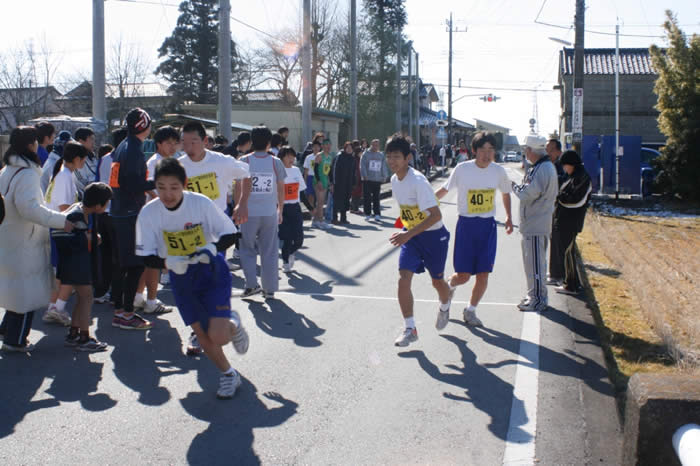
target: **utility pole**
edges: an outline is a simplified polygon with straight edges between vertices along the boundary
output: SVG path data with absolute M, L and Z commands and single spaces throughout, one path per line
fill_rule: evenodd
M 106 124 L 105 130 L 109 128 L 106 119 L 105 65 L 105 43 L 104 10 L 104 0 L 93 0 L 93 40 L 92 95 L 92 108 L 93 118 Z
M 415 142 L 419 151 L 420 149 L 420 137 L 421 139 L 420 130 L 420 89 L 421 87 L 419 75 L 419 55 L 416 51 L 415 57 L 416 69 L 416 108 L 415 131 Z
M 407 55 L 408 59 L 408 70 L 407 93 L 408 119 L 407 131 L 410 138 L 413 139 L 413 110 L 412 87 L 412 53 L 413 55 L 412 46 L 412 41 L 409 41 L 408 46 L 408 51 Z
M 575 29 L 574 58 L 573 96 L 572 115 L 572 140 L 574 149 L 578 154 L 582 156 L 581 147 L 582 149 L 583 127 L 583 97 L 584 75 L 584 38 L 585 16 L 585 0 L 576 0 Z M 577 101 L 580 108 L 580 128 L 573 128 L 573 113 L 576 113 L 576 109 Z
M 395 124 L 397 133 L 401 133 L 401 67 L 401 28 L 397 27 L 396 45 L 397 49 L 396 76 L 396 122 Z
M 616 42 L 615 65 L 615 150 L 616 172 L 616 199 L 619 199 L 620 185 L 620 160 L 621 156 L 620 149 L 620 131 L 619 108 L 620 108 L 619 101 L 619 76 L 620 68 L 619 45 L 619 20 L 616 24 Z
M 351 40 L 351 85 L 350 93 L 351 103 L 352 131 L 351 132 L 353 141 L 358 138 L 357 115 L 357 30 L 356 25 L 357 21 L 356 14 L 356 0 L 351 0 L 350 18 Z
M 312 133 L 311 126 L 312 119 L 311 116 L 311 47 L 310 41 L 311 33 L 311 0 L 303 0 L 303 22 L 302 65 L 302 145 L 311 140 Z
M 230 21 L 230 0 L 219 0 L 219 62 L 218 85 L 218 109 L 219 131 L 230 143 L 232 140 L 232 135 L 231 120 L 232 116 L 231 71 L 231 44 Z
M 453 41 L 452 37 L 453 33 L 453 23 L 452 14 L 451 12 L 448 24 L 449 30 L 449 61 L 448 84 L 448 137 L 447 141 L 449 145 L 452 141 L 452 72 L 453 50 Z

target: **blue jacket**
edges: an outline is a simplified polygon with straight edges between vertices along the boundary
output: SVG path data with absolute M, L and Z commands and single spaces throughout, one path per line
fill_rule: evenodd
M 145 192 L 155 189 L 154 181 L 147 181 L 147 167 L 144 153 L 142 149 L 143 142 L 134 135 L 130 135 L 112 152 L 112 162 L 109 183 L 113 191 L 113 198 L 111 202 L 110 215 L 114 217 L 125 217 L 136 216 L 145 203 L 146 199 Z

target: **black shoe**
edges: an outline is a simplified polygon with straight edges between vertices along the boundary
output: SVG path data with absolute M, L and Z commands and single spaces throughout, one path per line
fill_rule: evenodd
M 241 296 L 245 298 L 246 297 L 252 296 L 256 294 L 258 294 L 262 292 L 261 286 L 257 286 L 253 288 L 245 288 Z

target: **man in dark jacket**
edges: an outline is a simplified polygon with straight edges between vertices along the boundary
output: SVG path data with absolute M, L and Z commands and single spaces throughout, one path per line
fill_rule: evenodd
M 353 147 L 350 142 L 346 142 L 342 151 L 339 152 L 333 163 L 331 179 L 333 194 L 333 224 L 348 224 L 347 216 L 347 212 L 350 206 L 350 198 L 355 182 L 356 163 L 353 154 Z M 341 216 L 338 221 L 338 214 Z
M 562 283 L 564 274 L 564 265 L 565 245 L 561 243 L 559 232 L 556 229 L 556 224 L 553 224 L 553 228 L 550 240 L 550 251 L 549 272 L 547 278 L 547 284 L 552 285 L 559 285 Z M 546 143 L 545 151 L 556 168 L 559 188 L 568 177 L 562 167 L 560 159 L 562 155 L 561 144 L 558 139 L 552 138 Z
M 592 190 L 591 180 L 584 167 L 578 154 L 574 151 L 567 151 L 561 156 L 560 161 L 563 169 L 566 173 L 567 177 L 560 187 L 555 209 L 553 234 L 557 232 L 559 239 L 564 250 L 564 278 L 563 285 L 555 288 L 558 293 L 569 294 L 577 294 L 581 286 L 576 263 L 575 248 L 577 234 L 582 230 L 590 194 Z

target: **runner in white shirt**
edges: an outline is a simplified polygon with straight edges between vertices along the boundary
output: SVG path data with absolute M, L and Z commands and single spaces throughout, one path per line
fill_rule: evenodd
M 294 166 L 296 159 L 296 152 L 291 146 L 283 146 L 279 152 L 280 158 L 285 166 L 286 176 L 284 182 L 284 200 L 283 217 L 282 222 L 279 227 L 279 237 L 282 242 L 282 250 L 283 270 L 286 274 L 293 270 L 295 258 L 295 252 L 300 249 L 303 243 L 304 236 L 303 231 L 303 218 L 300 205 L 300 193 L 306 189 L 306 184 L 303 176 L 298 167 Z
M 441 212 L 437 200 L 430 184 L 424 176 L 409 166 L 410 144 L 403 136 L 395 136 L 387 144 L 385 152 L 387 163 L 394 174 L 391 179 L 392 193 L 400 208 L 400 221 L 403 226 L 402 232 L 393 234 L 390 241 L 395 246 L 400 246 L 398 297 L 405 327 L 395 341 L 396 346 L 406 346 L 419 339 L 413 315 L 413 298 L 411 287 L 413 275 L 423 273 L 427 268 L 440 300 L 440 305 L 436 325 L 439 331 L 446 326 L 449 318 L 450 298 L 449 287 L 444 278 L 444 271 L 449 245 L 449 233 L 443 225 Z
M 469 306 L 463 310 L 463 317 L 466 325 L 481 326 L 481 321 L 476 315 L 476 308 L 487 288 L 489 275 L 493 270 L 496 255 L 497 239 L 495 212 L 496 190 L 500 191 L 506 214 L 505 228 L 507 234 L 511 234 L 513 230 L 510 193 L 512 189 L 511 182 L 502 166 L 492 163 L 497 143 L 493 134 L 486 132 L 478 132 L 472 140 L 472 148 L 476 156 L 475 160 L 459 163 L 446 183 L 435 193 L 440 200 L 451 190 L 457 189 L 457 205 L 459 216 L 455 234 L 454 263 L 455 272 L 448 280 L 452 296 L 456 287 L 467 282 L 473 274 L 477 277 L 473 289 Z
M 72 173 L 84 166 L 88 153 L 87 149 L 82 145 L 73 141 L 69 141 L 64 145 L 62 158 L 57 161 L 53 169 L 53 175 L 45 194 L 45 200 L 48 207 L 58 212 L 62 212 L 78 201 L 78 192 Z M 71 317 L 64 309 L 73 289 L 72 285 L 61 285 L 57 279 L 55 291 L 52 291 L 47 309 L 42 318 L 44 322 L 56 323 L 66 326 L 71 324 Z M 51 263 L 55 268 L 58 264 L 58 252 L 53 238 L 51 238 Z
M 321 150 L 321 146 L 320 142 L 313 141 L 312 146 L 312 153 L 308 154 L 305 159 L 303 165 L 303 174 L 306 185 L 306 196 L 311 206 L 315 205 L 315 197 L 313 165 L 314 161 L 317 157 Z
M 204 352 L 221 372 L 217 397 L 225 399 L 232 398 L 241 382 L 240 375 L 232 368 L 221 347 L 231 342 L 236 352 L 242 354 L 248 352 L 249 338 L 237 312 L 231 310 L 230 302 L 231 286 L 231 276 L 222 253 L 234 242 L 235 227 L 228 217 L 206 197 L 200 194 L 185 191 L 186 174 L 183 166 L 174 158 L 160 160 L 156 167 L 155 180 L 159 196 L 144 206 L 139 214 L 136 227 L 136 254 L 143 257 L 147 266 L 157 269 L 166 266 L 170 271 L 173 294 L 179 311 L 185 324 L 191 327 Z

